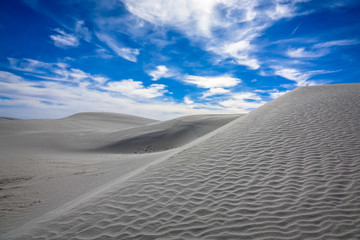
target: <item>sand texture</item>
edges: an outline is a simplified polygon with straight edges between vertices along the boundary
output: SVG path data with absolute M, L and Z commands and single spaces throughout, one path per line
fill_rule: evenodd
M 94 195 L 86 197 L 79 202 L 58 209 L 33 222 L 3 236 L 6 239 L 275 239 L 360 239 L 360 84 L 317 86 L 299 88 L 261 107 L 221 128 L 211 137 L 180 151 L 168 159 L 150 167 L 128 179 L 118 181 Z

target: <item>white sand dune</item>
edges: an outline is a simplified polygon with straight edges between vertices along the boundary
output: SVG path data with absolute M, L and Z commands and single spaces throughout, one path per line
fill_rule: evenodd
M 120 178 L 93 194 L 68 204 L 3 236 L 4 239 L 360 239 L 360 84 L 301 87 L 263 106 L 215 131 L 203 141 L 194 142 L 164 161 L 136 172 L 128 178 Z
M 136 128 L 123 130 L 103 136 L 109 143 L 95 150 L 103 152 L 128 153 L 141 153 L 162 151 L 182 146 L 228 123 L 241 116 L 242 115 L 237 114 L 217 115 L 195 115 L 178 118 L 171 120 L 143 126 Z
M 126 175 L 140 168 L 144 168 L 175 153 L 174 151 L 163 151 L 171 148 L 182 146 L 241 116 L 239 115 L 206 115 L 190 116 L 162 122 L 122 114 L 100 113 L 80 113 L 61 119 L 14 120 L 6 119 L 0 120 L 0 181 L 0 234 L 5 232 L 44 214 L 49 211 L 86 193 L 97 187 L 104 185 L 113 179 Z M 113 154 L 115 153 L 132 153 L 123 149 L 132 149 L 129 144 L 133 139 L 141 137 L 145 139 L 135 144 L 133 149 L 139 150 L 145 144 L 152 144 L 157 148 L 147 148 L 146 152 L 162 151 L 157 153 L 135 154 Z

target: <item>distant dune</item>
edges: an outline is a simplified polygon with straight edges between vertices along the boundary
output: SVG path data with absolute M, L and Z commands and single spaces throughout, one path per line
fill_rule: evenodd
M 4 239 L 208 239 L 360 239 L 360 84 L 301 87 L 285 95 L 218 129 L 202 141 L 193 143 L 154 165 L 136 171 L 127 178 L 120 178 L 94 192 L 53 211 L 4 236 Z M 149 154 L 138 154 L 143 157 Z
M 228 123 L 241 116 L 242 115 L 229 114 L 227 115 L 197 115 L 178 118 L 171 120 L 143 126 L 136 128 L 123 130 L 118 132 L 109 134 L 109 135 L 105 137 L 113 142 L 98 149 L 99 151 L 121 153 L 141 153 L 162 151 L 182 146 Z
M 19 120 L 19 118 L 5 117 L 0 117 L 0 121 L 3 120 Z
M 143 118 L 124 114 L 114 113 L 78 113 L 62 119 L 31 119 L 21 120 L 23 119 L 2 118 L 3 120 L 8 119 L 15 120 L 13 121 L 1 121 L 0 128 L 0 135 L 7 134 L 32 133 L 35 132 L 60 132 L 85 130 L 94 131 L 111 131 L 134 127 L 157 122 L 157 120 Z
M 91 112 L 85 113 L 81 113 L 75 114 L 61 120 L 66 120 L 70 122 L 82 122 L 85 127 L 93 129 L 97 127 L 100 129 L 112 129 L 110 130 L 117 129 L 123 129 L 127 128 L 140 126 L 152 123 L 159 122 L 158 120 L 149 119 L 131 115 L 116 113 L 109 113 Z

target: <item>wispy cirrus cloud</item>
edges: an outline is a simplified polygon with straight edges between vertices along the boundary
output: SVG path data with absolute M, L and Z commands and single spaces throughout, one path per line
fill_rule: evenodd
M 259 68 L 260 66 L 259 61 L 255 58 L 249 57 L 249 53 L 253 50 L 254 46 L 250 44 L 251 43 L 247 40 L 241 40 L 237 42 L 225 43 L 224 43 L 217 46 L 215 45 L 207 47 L 209 48 L 207 49 L 221 56 L 221 60 L 232 59 L 235 64 L 247 66 L 250 69 L 255 70 Z
M 115 53 L 119 56 L 127 60 L 132 62 L 136 62 L 137 60 L 137 54 L 138 56 L 140 52 L 139 49 L 135 48 L 124 47 L 123 45 L 114 38 L 107 34 L 101 33 L 96 33 L 96 36 L 102 41 L 107 44 L 108 47 Z
M 321 70 L 301 71 L 295 68 L 274 68 L 276 69 L 274 73 L 274 74 L 282 77 L 296 82 L 296 86 L 309 86 L 321 84 L 313 80 L 310 79 L 310 78 L 317 75 L 326 74 L 332 73 L 340 71 L 340 70 L 335 71 Z
M 10 66 L 9 67 L 14 70 L 31 73 L 34 74 L 44 74 L 50 70 L 52 71 L 50 72 L 56 72 L 57 70 L 66 68 L 69 66 L 65 63 L 50 63 L 39 61 L 34 59 L 26 58 L 21 59 L 11 58 L 7 58 L 9 62 Z
M 360 41 L 355 39 L 344 39 L 342 40 L 336 40 L 324 42 L 315 44 L 314 47 L 315 48 L 328 48 L 338 46 L 344 46 L 355 45 L 360 44 Z
M 85 25 L 85 24 L 84 20 L 77 20 L 75 24 L 75 31 L 78 36 L 88 42 L 90 42 L 92 39 L 92 35 L 90 31 Z
M 298 70 L 294 68 L 283 68 L 275 71 L 275 74 L 289 80 L 295 81 L 297 86 L 308 86 L 315 85 L 317 84 L 313 81 L 309 81 L 308 79 L 313 75 L 309 73 L 303 73 Z
M 56 81 L 71 82 L 83 82 L 87 84 L 90 82 L 103 84 L 110 79 L 102 75 L 93 74 L 87 73 L 77 68 L 73 68 L 69 65 L 63 62 L 50 63 L 26 58 L 22 59 L 8 58 L 10 64 L 9 68 L 17 71 L 26 72 L 26 74 L 34 76 L 40 79 Z
M 58 28 L 54 29 L 54 30 L 57 34 L 50 35 L 50 37 L 53 41 L 55 46 L 62 48 L 71 47 L 77 47 L 79 44 L 79 40 L 75 35 L 68 33 L 65 32 L 65 31 Z
M 316 58 L 324 56 L 331 52 L 329 51 L 331 50 L 327 49 L 307 50 L 303 47 L 299 48 L 291 48 L 287 50 L 287 56 L 291 57 L 292 58 Z
M 286 53 L 288 57 L 297 58 L 317 58 L 322 57 L 331 53 L 332 52 L 331 48 L 344 46 L 348 46 L 360 44 L 360 41 L 359 41 L 355 39 L 345 39 L 341 40 L 336 40 L 323 42 L 314 44 L 313 46 L 307 48 L 303 47 L 297 48 L 292 48 L 288 49 Z

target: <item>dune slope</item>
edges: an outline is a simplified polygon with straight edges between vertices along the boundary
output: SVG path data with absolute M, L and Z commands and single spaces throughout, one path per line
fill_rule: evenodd
M 100 239 L 313 239 L 360 239 L 360 107 L 360 84 L 346 85 L 316 86 L 299 88 L 230 123 L 226 129 L 209 139 L 183 151 L 163 162 L 146 170 L 125 182 L 120 182 L 110 189 L 88 199 L 70 210 L 59 211 L 29 228 L 18 229 L 17 233 L 10 233 L 3 237 L 11 239 Z
M 96 150 L 104 152 L 127 153 L 141 153 L 162 151 L 182 146 L 216 129 L 241 116 L 240 114 L 229 114 L 223 115 L 219 115 L 195 115 L 177 118 L 172 120 L 162 122 L 143 126 L 136 128 L 123 130 L 106 135 L 104 138 L 111 140 L 112 142 Z

